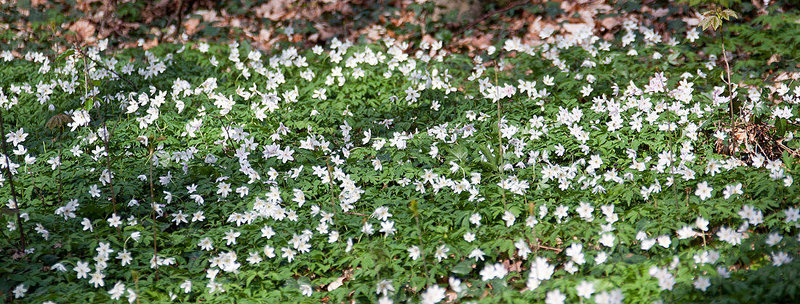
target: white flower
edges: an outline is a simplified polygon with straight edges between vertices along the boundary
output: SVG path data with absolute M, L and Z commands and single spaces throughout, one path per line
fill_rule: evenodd
M 438 260 L 440 263 L 442 259 L 446 259 L 447 257 L 447 253 L 448 253 L 450 249 L 444 244 L 437 248 L 435 252 L 434 257 L 438 259 Z
M 709 221 L 708 221 L 702 217 L 698 217 L 695 222 L 696 227 L 702 231 L 708 231 L 708 227 Z
M 309 284 L 305 283 L 301 283 L 299 286 L 299 288 L 302 294 L 308 297 L 309 297 L 312 295 L 313 291 L 312 287 Z
M 120 260 L 121 260 L 121 266 L 125 266 L 129 264 L 132 260 L 133 259 L 131 253 L 126 250 L 122 250 L 124 251 L 119 252 L 116 258 Z
M 738 232 L 733 229 L 728 228 L 723 225 L 717 233 L 717 237 L 718 236 L 720 240 L 724 241 L 732 245 L 737 245 L 741 244 L 742 238 L 743 237 L 742 233 Z
M 785 219 L 783 220 L 787 223 L 797 222 L 800 218 L 800 209 L 798 209 L 794 207 L 789 207 L 788 209 L 784 210 Z
M 420 257 L 421 253 L 421 251 L 418 246 L 415 245 L 407 249 L 408 253 L 409 251 L 409 256 L 412 260 L 416 260 Z
M 17 132 L 10 132 L 6 135 L 7 139 L 6 141 L 10 143 L 14 146 L 16 146 L 25 141 L 25 140 L 29 134 L 24 132 L 24 128 L 20 128 Z
M 770 233 L 767 238 L 766 243 L 767 244 L 770 246 L 774 246 L 778 244 L 782 239 L 783 237 L 778 233 Z
M 561 223 L 562 218 L 567 217 L 568 214 L 567 214 L 569 207 L 561 205 L 559 205 L 554 213 L 554 214 L 557 218 L 557 222 L 560 223 Z
M 567 248 L 565 254 L 570 257 L 571 257 L 573 262 L 580 265 L 584 264 L 585 262 L 584 254 L 582 252 L 582 244 L 578 243 L 574 243 L 569 247 Z
M 738 213 L 743 219 L 747 219 L 749 225 L 755 226 L 763 222 L 763 214 L 761 210 L 756 209 L 751 205 L 744 205 Z
M 712 195 L 711 193 L 713 189 L 709 187 L 707 182 L 703 181 L 697 185 L 697 189 L 696 189 L 695 193 L 701 200 L 705 200 L 711 197 Z
M 710 280 L 708 277 L 700 276 L 696 278 L 696 279 L 693 283 L 693 285 L 696 289 L 701 290 L 705 292 L 710 285 Z
M 742 184 L 740 183 L 736 183 L 738 184 L 734 184 L 728 185 L 726 186 L 724 191 L 723 192 L 724 199 L 728 199 L 732 196 L 735 195 L 739 195 L 743 194 L 742 188 Z
M 487 264 L 479 273 L 481 276 L 483 281 L 486 281 L 497 278 L 500 279 L 504 278 L 508 273 L 502 263 L 497 263 L 495 264 Z
M 476 248 L 472 250 L 469 255 L 468 258 L 475 258 L 476 262 L 479 260 L 484 260 L 484 252 L 478 248 Z
M 275 252 L 275 249 L 272 247 L 268 245 L 265 245 L 263 252 L 267 258 L 273 258 L 276 256 L 274 252 Z
M 71 127 L 71 132 L 76 130 L 78 127 L 88 125 L 91 120 L 91 119 L 87 110 L 81 109 L 83 110 L 76 111 L 72 113 L 72 122 L 68 123 L 69 124 L 67 125 Z
M 659 245 L 660 246 L 664 248 L 669 248 L 671 244 L 671 239 L 666 235 L 662 235 L 656 238 Z
M 125 290 L 125 286 L 122 282 L 118 281 L 108 293 L 111 295 L 111 299 L 114 300 L 119 300 L 122 295 L 124 294 Z
M 192 217 L 192 222 L 201 222 L 205 220 L 204 212 L 201 210 L 196 212 L 195 212 Z
M 246 260 L 252 265 L 259 264 L 262 260 L 258 252 L 251 252 L 250 251 L 249 256 Z
M 668 269 L 663 268 L 659 268 L 654 266 L 649 269 L 649 274 L 654 277 L 658 279 L 658 283 L 661 290 L 672 290 L 675 283 L 675 279 L 673 275 L 666 270 Z
M 547 291 L 545 302 L 547 304 L 563 304 L 566 299 L 566 297 L 563 293 L 558 290 L 553 290 L 548 292 Z
M 519 239 L 518 241 L 514 243 L 515 246 L 518 250 L 518 256 L 522 257 L 523 259 L 527 259 L 528 254 L 531 253 L 531 250 L 527 244 L 524 239 Z
M 691 42 L 693 42 L 699 38 L 699 34 L 696 28 L 692 28 L 691 30 L 687 31 L 686 35 L 686 39 L 690 41 Z
M 101 286 L 105 286 L 103 280 L 105 276 L 103 273 L 98 270 L 91 274 L 91 278 L 89 282 L 90 284 L 94 284 L 94 287 L 97 288 Z
M 459 294 L 466 290 L 466 287 L 463 286 L 461 280 L 453 277 L 449 277 L 448 282 L 450 287 L 455 293 Z
M 376 290 L 376 294 L 380 295 L 381 294 L 385 295 L 383 296 L 388 296 L 390 292 L 394 292 L 395 290 L 391 280 L 381 280 L 377 285 Z
M 605 291 L 600 293 L 595 296 L 595 303 L 600 304 L 622 304 L 624 299 L 621 288 L 618 288 L 610 291 Z
M 51 268 L 60 272 L 66 272 L 67 270 L 65 266 L 61 263 L 55 263 Z
M 365 234 L 370 235 L 374 233 L 374 229 L 371 223 L 365 222 L 363 226 L 362 227 L 361 232 Z
M 312 98 L 321 100 L 323 101 L 327 99 L 326 93 L 326 89 L 324 88 L 320 88 L 313 91 L 313 93 Z
M 592 213 L 594 209 L 591 205 L 585 202 L 580 202 L 579 206 L 576 210 L 581 218 L 590 223 L 593 219 Z
M 599 252 L 595 257 L 595 264 L 599 265 L 604 263 L 607 259 L 608 257 L 607 253 L 603 252 Z
M 528 277 L 528 282 L 527 284 L 529 289 L 534 289 L 539 286 L 539 282 L 550 279 L 554 272 L 554 265 L 549 264 L 545 258 L 541 257 L 537 257 L 531 265 L 531 268 Z
M 426 289 L 426 291 L 421 294 L 421 302 L 424 304 L 434 304 L 439 302 L 445 298 L 445 293 L 446 289 L 441 287 L 437 285 L 434 285 Z
M 509 227 L 513 225 L 515 221 L 516 217 L 510 212 L 509 211 L 505 211 L 503 217 L 502 215 L 502 219 L 506 222 L 506 226 Z
M 608 247 L 612 247 L 614 246 L 615 238 L 613 234 L 609 233 L 606 233 L 602 235 L 599 241 L 602 245 Z
M 28 290 L 23 283 L 19 285 L 17 285 L 13 291 L 14 297 L 15 299 L 22 298 L 26 295 L 25 294 Z
M 96 184 L 94 184 L 90 186 L 89 195 L 90 193 L 91 197 L 100 197 L 100 195 L 101 193 Z
M 466 232 L 463 236 L 464 240 L 471 243 L 472 242 L 475 240 L 475 234 L 471 232 Z
M 697 235 L 697 231 L 696 233 L 690 226 L 684 226 L 676 232 L 678 236 L 679 239 L 685 239 L 693 237 Z
M 581 88 L 581 93 L 583 97 L 589 96 L 593 90 L 592 86 L 590 85 L 586 85 Z
M 211 239 L 207 237 L 203 239 L 198 243 L 198 246 L 200 246 L 202 250 L 207 251 L 213 250 L 213 242 L 210 240 Z
M 89 263 L 88 262 L 84 262 L 78 261 L 75 268 L 73 270 L 77 272 L 77 278 L 79 279 L 83 278 L 87 278 L 88 273 L 90 270 L 89 266 L 88 268 Z
M 772 252 L 771 255 L 772 265 L 775 266 L 781 266 L 789 263 L 794 259 L 788 255 L 788 254 L 784 252 L 780 252 L 776 253 Z
M 229 246 L 233 244 L 234 245 L 236 244 L 236 240 L 241 234 L 241 233 L 232 229 L 229 230 L 229 231 L 225 233 L 225 235 L 224 239 L 228 242 L 225 244 Z
M 137 295 L 133 289 L 129 288 L 126 290 L 128 294 L 127 298 L 129 303 L 129 304 L 133 304 L 137 299 Z
M 471 223 L 479 227 L 481 225 L 480 220 L 481 222 L 481 215 L 478 213 L 473 213 L 470 217 L 469 219 L 470 223 Z
M 189 280 L 185 280 L 180 286 L 180 288 L 184 290 L 184 293 L 189 293 L 191 290 L 192 286 L 192 282 Z
M 595 291 L 593 283 L 586 281 L 582 281 L 575 287 L 578 296 L 583 298 L 590 299 Z
M 381 223 L 381 227 L 380 232 L 381 232 L 388 236 L 394 234 L 396 230 L 395 231 L 394 225 L 394 221 L 384 221 L 382 222 Z

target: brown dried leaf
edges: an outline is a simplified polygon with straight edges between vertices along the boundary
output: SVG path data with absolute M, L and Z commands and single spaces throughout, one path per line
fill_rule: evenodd
M 378 41 L 382 39 L 383 35 L 387 34 L 386 33 L 386 29 L 382 26 L 378 25 L 373 25 L 366 29 L 366 37 L 372 41 Z
M 520 272 L 522 269 L 522 261 L 520 260 L 510 261 L 512 260 L 504 260 L 502 263 L 507 270 L 507 271 L 512 272 Z
M 338 288 L 343 285 L 343 280 L 344 282 L 345 277 L 340 277 L 329 284 L 328 283 L 327 290 L 328 291 L 332 291 Z
M 610 30 L 621 24 L 620 20 L 617 18 L 612 17 L 608 17 L 601 20 L 600 23 L 606 30 Z
M 260 18 L 265 18 L 269 19 L 273 21 L 278 21 L 282 19 L 286 14 L 291 5 L 292 1 L 280 0 L 273 0 L 263 4 L 255 9 L 256 16 Z
M 193 18 L 188 20 L 183 24 L 186 34 L 191 35 L 192 35 L 197 32 L 200 21 L 201 20 Z
M 90 12 L 92 9 L 91 4 L 96 2 L 100 2 L 103 0 L 78 0 L 76 8 L 84 12 Z
M 781 58 L 780 54 L 773 54 L 769 59 L 767 62 L 767 65 L 771 65 L 773 63 L 778 62 L 782 59 Z
M 199 15 L 203 18 L 204 23 L 205 22 L 212 22 L 219 21 L 218 12 L 214 10 L 198 10 L 193 13 Z
M 153 47 L 158 46 L 159 43 L 157 39 L 154 38 L 154 39 L 145 42 L 142 47 L 143 47 L 144 50 L 148 50 Z
M 332 37 L 336 36 L 340 29 L 339 28 L 335 28 L 326 23 L 317 23 L 313 26 L 318 32 L 310 37 L 310 41 L 313 36 L 317 41 L 322 40 L 327 40 Z
M 669 13 L 669 9 L 667 8 L 661 8 L 653 10 L 651 14 L 655 17 L 659 18 L 665 16 Z
M 89 38 L 93 36 L 96 28 L 93 24 L 86 20 L 79 20 L 72 24 L 69 28 L 69 30 L 76 33 L 80 41 L 89 41 Z

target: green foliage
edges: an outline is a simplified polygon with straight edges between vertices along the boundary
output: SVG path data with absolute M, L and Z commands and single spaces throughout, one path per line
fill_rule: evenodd
M 730 7 L 742 3 L 742 0 L 681 0 L 678 2 L 686 3 L 694 7 L 702 6 L 713 5 L 724 7 Z
M 707 56 L 720 53 L 719 43 L 707 35 L 695 43 L 655 44 L 637 34 L 628 46 L 618 42 L 514 47 L 514 40 L 497 45 L 497 53 L 470 57 L 433 48 L 402 48 L 403 43 L 357 44 L 336 43 L 316 51 L 287 48 L 264 54 L 245 43 L 230 45 L 192 43 L 112 53 L 95 48 L 48 57 L 41 54 L 0 62 L 0 100 L 6 131 L 28 135 L 10 148 L 21 209 L 28 219 L 22 225 L 30 240 L 27 254 L 17 254 L 17 231 L 2 230 L 0 284 L 4 302 L 111 303 L 117 281 L 126 285 L 120 303 L 134 293 L 141 302 L 376 302 L 384 295 L 396 302 L 419 302 L 436 286 L 447 287 L 456 302 L 519 303 L 542 302 L 558 290 L 569 302 L 594 301 L 619 291 L 627 302 L 775 302 L 796 300 L 798 221 L 792 219 L 800 194 L 792 178 L 800 169 L 796 155 L 797 83 L 770 83 L 746 73 L 763 74 L 765 67 L 747 67 L 769 59 L 767 43 L 797 44 L 791 13 L 754 19 L 752 31 L 734 23 L 719 32 L 737 55 L 733 62 L 743 117 L 765 130 L 760 141 L 737 142 L 742 130 L 723 123 L 727 115 L 718 61 Z M 76 276 L 79 261 L 106 275 L 102 288 Z M 552 276 L 532 283 L 528 278 L 538 259 L 554 267 Z M 783 71 L 797 64 L 796 50 L 778 44 L 783 61 L 772 64 Z M 592 301 L 581 296 L 583 283 L 593 284 Z M 0 196 L 4 203 L 11 197 L 6 175 Z M 131 264 L 121 265 L 121 252 L 131 252 Z M 14 289 L 28 288 L 24 298 L 14 299 Z M 3 135 L 9 145 L 22 135 Z M 711 285 L 704 292 L 698 288 L 706 277 Z M 104 244 L 115 251 L 102 258 Z M 493 266 L 507 271 L 492 277 Z M 213 243 L 210 249 L 201 248 L 206 238 Z M 736 152 L 723 152 L 719 146 L 734 147 Z M 427 4 L 410 8 L 430 12 Z M 68 203 L 77 201 L 71 218 Z
M 723 21 L 731 20 L 729 19 L 734 18 L 738 18 L 738 14 L 734 11 L 730 9 L 715 9 L 703 13 L 704 18 L 702 20 L 700 24 L 704 31 L 710 27 L 715 31 L 721 26 Z

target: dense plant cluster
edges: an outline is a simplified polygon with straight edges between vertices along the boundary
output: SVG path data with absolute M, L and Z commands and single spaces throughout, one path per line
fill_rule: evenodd
M 698 36 L 696 30 L 663 44 L 660 34 L 629 21 L 620 41 L 603 41 L 587 30 L 568 36 L 541 34 L 549 43 L 528 46 L 512 38 L 474 57 L 445 53 L 438 42 L 415 45 L 386 38 L 381 44 L 359 45 L 337 41 L 308 50 L 287 48 L 270 55 L 238 44 L 191 43 L 109 53 L 104 43 L 54 58 L 36 52 L 0 54 L 0 101 L 8 150 L 0 165 L 14 177 L 3 175 L 2 197 L 5 204 L 0 287 L 7 300 L 46 303 L 203 301 L 379 302 L 511 301 L 619 303 L 665 301 L 778 301 L 797 298 L 799 221 L 795 130 L 800 89 L 795 83 L 723 82 L 718 54 L 697 55 L 691 45 Z M 21 228 L 28 235 L 25 250 L 18 252 Z M 13 201 L 9 183 L 15 183 L 17 202 Z

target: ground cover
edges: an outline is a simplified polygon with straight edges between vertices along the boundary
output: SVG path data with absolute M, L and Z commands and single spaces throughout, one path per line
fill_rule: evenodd
M 115 40 L 99 40 L 89 46 L 66 44 L 57 52 L 7 50 L 0 52 L 0 104 L 5 148 L 1 159 L 4 236 L 0 241 L 1 300 L 38 303 L 131 302 L 471 302 L 624 303 L 643 302 L 792 302 L 797 298 L 799 193 L 792 177 L 799 169 L 796 136 L 800 88 L 797 84 L 797 13 L 771 11 L 744 24 L 729 23 L 713 34 L 694 27 L 669 38 L 634 21 L 626 21 L 613 39 L 606 41 L 587 28 L 561 33 L 540 33 L 538 42 L 506 38 L 469 54 L 453 53 L 440 40 L 406 41 L 383 37 L 374 43 L 333 40 L 329 44 L 305 48 L 288 46 L 263 52 L 252 43 L 167 42 L 150 48 L 115 48 Z

